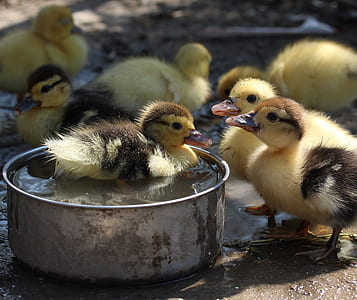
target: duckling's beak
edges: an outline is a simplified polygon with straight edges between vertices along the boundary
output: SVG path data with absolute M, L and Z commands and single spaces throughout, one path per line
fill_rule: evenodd
M 220 116 L 234 116 L 239 115 L 240 111 L 241 112 L 240 108 L 236 107 L 233 103 L 232 98 L 229 98 L 225 100 L 213 106 L 212 106 L 211 110 L 213 114 Z
M 258 124 L 254 121 L 255 113 L 251 112 L 251 113 L 244 114 L 236 116 L 232 116 L 226 119 L 225 122 L 229 125 L 239 127 L 244 129 L 249 132 L 255 132 L 258 127 Z
M 205 136 L 200 132 L 197 130 L 191 129 L 190 131 L 190 135 L 184 139 L 184 143 L 189 145 L 196 146 L 202 148 L 207 148 L 212 145 L 212 141 L 209 137 Z
M 26 96 L 15 108 L 15 114 L 20 114 L 31 109 L 35 107 L 40 106 L 41 102 L 39 101 L 34 100 L 32 96 L 30 95 L 31 96 Z

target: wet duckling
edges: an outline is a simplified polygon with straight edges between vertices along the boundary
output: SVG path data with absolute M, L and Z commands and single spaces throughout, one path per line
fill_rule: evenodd
M 200 107 L 210 97 L 210 85 L 208 80 L 210 63 L 212 58 L 206 47 L 198 43 L 187 43 L 180 48 L 175 56 L 174 63 L 170 64 L 153 57 L 135 57 L 129 58 L 113 66 L 107 70 L 95 80 L 83 88 L 108 91 L 113 94 L 113 98 L 116 104 L 129 113 L 134 113 L 145 104 L 154 100 L 162 99 L 183 105 L 187 108 L 192 111 Z
M 248 112 L 261 102 L 269 98 L 276 97 L 276 92 L 273 86 L 267 82 L 261 79 L 249 78 L 238 80 L 232 89 L 228 98 L 220 103 L 212 106 L 211 110 L 213 114 L 220 116 L 233 116 Z M 228 163 L 233 174 L 243 180 L 247 180 L 246 173 L 246 165 L 250 154 L 258 147 L 263 146 L 263 144 L 259 139 L 240 128 L 229 126 L 224 132 L 219 145 L 219 152 L 221 157 Z
M 357 52 L 351 48 L 336 42 L 324 40 L 303 39 L 293 44 L 289 45 L 278 54 L 268 67 L 266 73 L 266 79 L 277 86 L 281 94 L 290 98 L 295 99 L 300 102 L 306 107 L 323 111 L 334 111 L 347 105 L 357 98 Z
M 20 30 L 8 34 L 0 40 L 0 90 L 5 92 L 21 94 L 26 91 L 26 84 L 29 74 L 41 65 L 51 63 L 61 66 L 69 76 L 73 76 L 83 67 L 87 60 L 88 52 L 88 47 L 84 38 L 73 31 L 78 28 L 74 26 L 72 14 L 68 8 L 58 5 L 43 7 L 33 21 L 31 29 L 24 30 Z
M 226 122 L 230 125 L 240 127 L 259 138 L 267 146 L 256 149 L 248 163 L 248 176 L 250 180 L 269 206 L 274 209 L 287 212 L 308 221 L 333 227 L 333 233 L 327 244 L 326 248 L 307 252 L 298 253 L 314 256 L 315 260 L 320 260 L 331 254 L 335 249 L 339 234 L 343 228 L 352 224 L 357 220 L 357 142 L 356 138 L 323 115 L 305 110 L 301 105 L 290 99 L 282 98 L 273 98 L 263 102 L 249 113 L 228 118 Z
M 232 89 L 236 82 L 242 79 L 247 78 L 263 78 L 264 72 L 260 69 L 254 66 L 246 65 L 240 65 L 231 69 L 219 77 L 217 87 L 217 91 L 219 99 L 223 99 L 227 98 L 230 94 L 231 89 Z
M 79 93 L 71 97 L 71 84 L 69 79 L 65 72 L 60 67 L 50 64 L 41 66 L 31 73 L 28 79 L 28 89 L 24 100 L 20 102 L 16 108 L 16 121 L 18 133 L 20 134 L 25 142 L 33 146 L 38 146 L 42 144 L 44 139 L 50 136 L 57 131 L 82 123 L 88 123 L 99 119 L 122 118 L 129 118 L 129 115 L 124 113 L 121 109 L 110 104 L 110 95 L 95 90 L 85 93 Z
M 77 178 L 86 176 L 97 179 L 140 179 L 148 176 L 157 177 L 173 175 L 187 168 L 194 166 L 198 163 L 198 158 L 194 151 L 185 144 L 190 144 L 203 147 L 209 146 L 211 141 L 195 130 L 191 113 L 185 107 L 169 102 L 157 101 L 144 107 L 135 123 L 124 120 L 101 121 L 72 129 L 68 132 L 46 140 L 45 144 L 48 148 L 48 152 L 56 162 L 56 175 L 63 174 Z

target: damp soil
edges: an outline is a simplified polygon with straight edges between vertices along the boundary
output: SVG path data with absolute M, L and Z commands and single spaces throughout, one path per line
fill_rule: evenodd
M 307 36 L 327 38 L 345 43 L 357 49 L 356 31 L 357 19 L 357 6 L 354 1 L 347 0 L 331 1 L 254 0 L 250 1 L 179 0 L 161 1 L 154 0 L 88 1 L 80 0 L 46 1 L 0 0 L 0 36 L 18 27 L 28 26 L 30 18 L 35 15 L 39 7 L 53 3 L 67 4 L 74 11 L 75 22 L 83 29 L 91 48 L 89 63 L 75 79 L 74 86 L 80 86 L 97 75 L 112 63 L 129 56 L 140 55 L 154 55 L 170 61 L 176 49 L 185 42 L 197 41 L 206 45 L 213 55 L 210 77 L 210 81 L 214 90 L 219 76 L 232 67 L 239 64 L 250 64 L 263 68 L 278 51 L 287 44 Z M 225 242 L 222 254 L 213 268 L 201 272 L 190 278 L 162 286 L 148 287 L 97 286 L 51 278 L 43 274 L 29 269 L 16 259 L 11 251 L 7 237 L 6 188 L 4 181 L 0 179 L 0 299 L 260 299 L 357 299 L 356 227 L 346 229 L 340 240 L 340 251 L 327 260 L 320 263 L 314 263 L 307 257 L 295 256 L 296 252 L 313 248 L 326 242 L 331 229 L 318 226 L 312 229 L 315 237 L 299 239 L 272 239 L 265 237 L 269 230 L 266 217 L 250 216 L 244 212 L 244 206 L 262 203 L 252 186 L 231 177 L 226 186 Z M 13 95 L 0 93 L 0 164 L 1 168 L 8 159 L 30 147 L 22 143 L 15 130 L 13 111 L 16 100 Z M 227 28 L 234 26 L 259 27 L 298 27 L 308 16 L 336 28 L 334 34 L 268 35 L 244 35 L 230 34 Z M 210 101 L 195 113 L 197 127 L 211 136 L 214 142 L 210 150 L 216 153 L 220 135 L 225 126 L 222 120 L 211 115 L 210 106 L 220 99 L 213 93 Z M 357 101 L 334 113 L 330 116 L 352 132 L 357 133 Z M 285 213 L 277 216 L 278 231 L 294 231 L 300 222 Z M 219 28 L 220 35 L 209 35 L 207 29 Z

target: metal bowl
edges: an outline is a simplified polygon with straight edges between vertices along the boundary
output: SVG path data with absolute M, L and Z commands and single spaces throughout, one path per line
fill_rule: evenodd
M 192 147 L 198 155 L 209 163 L 215 163 L 222 179 L 214 186 L 194 195 L 169 201 L 146 204 L 119 206 L 99 206 L 62 203 L 32 195 L 20 189 L 12 183 L 15 172 L 27 164 L 29 160 L 44 155 L 45 147 L 40 147 L 15 156 L 3 168 L 3 178 L 7 184 L 8 230 L 10 245 L 16 257 L 33 269 L 64 278 L 95 282 L 129 284 L 153 284 L 171 281 L 188 276 L 213 265 L 221 250 L 223 240 L 224 218 L 224 186 L 229 174 L 228 165 L 220 158 L 202 149 Z

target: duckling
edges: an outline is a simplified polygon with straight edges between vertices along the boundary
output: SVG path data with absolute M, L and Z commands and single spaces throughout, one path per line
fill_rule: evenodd
M 206 47 L 198 43 L 187 43 L 180 48 L 175 56 L 174 63 L 170 64 L 153 57 L 135 57 L 129 58 L 111 67 L 96 79 L 85 87 L 87 89 L 108 90 L 112 93 L 115 103 L 130 113 L 134 113 L 141 107 L 152 100 L 162 99 L 183 105 L 187 108 L 192 111 L 198 108 L 207 100 L 210 95 L 210 85 L 208 80 L 210 63 L 212 58 Z
M 337 124 L 322 114 L 305 110 L 302 105 L 290 99 L 278 97 L 264 101 L 249 113 L 231 117 L 226 120 L 227 124 L 239 127 L 254 135 L 262 141 L 267 146 L 256 149 L 248 163 L 248 177 L 269 206 L 276 210 L 284 211 L 308 221 L 333 227 L 333 232 L 325 248 L 298 254 L 305 254 L 311 256 L 317 261 L 329 256 L 335 249 L 339 234 L 343 228 L 354 223 L 357 218 L 357 139 Z
M 220 103 L 212 106 L 211 110 L 213 114 L 220 116 L 233 116 L 248 112 L 265 99 L 276 97 L 277 95 L 274 87 L 270 84 L 262 79 L 250 78 L 246 78 L 238 81 L 233 87 L 228 98 Z M 247 180 L 246 173 L 246 164 L 251 153 L 258 147 L 263 146 L 263 144 L 259 139 L 240 128 L 234 127 L 227 127 L 224 132 L 219 145 L 219 152 L 221 157 L 229 164 L 232 174 L 243 180 Z
M 110 95 L 95 90 L 85 93 L 80 92 L 71 97 L 71 84 L 68 77 L 62 68 L 51 64 L 41 66 L 29 75 L 28 80 L 28 88 L 24 100 L 17 105 L 16 110 L 17 117 L 16 118 L 17 130 L 25 142 L 33 146 L 40 146 L 45 138 L 60 130 L 82 123 L 86 123 L 94 121 L 98 119 L 120 118 L 129 118 L 129 115 L 124 112 L 110 103 Z
M 76 127 L 66 133 L 45 140 L 50 156 L 56 161 L 56 175 L 63 174 L 75 178 L 87 176 L 96 179 L 128 179 L 132 180 L 139 179 L 149 176 L 156 177 L 171 176 L 187 168 L 194 166 L 198 163 L 198 158 L 194 151 L 185 144 L 206 147 L 212 142 L 195 129 L 191 113 L 184 107 L 171 102 L 156 101 L 144 107 L 135 122 L 124 120 L 101 121 L 85 126 Z
M 74 33 L 75 28 L 71 11 L 66 7 L 58 5 L 51 5 L 41 9 L 33 21 L 31 29 L 21 30 L 10 33 L 0 40 L 0 90 L 5 92 L 21 94 L 26 91 L 26 84 L 29 74 L 41 65 L 51 63 L 61 66 L 69 76 L 73 76 L 83 67 L 87 60 L 88 52 L 88 47 L 86 41 L 81 35 Z
M 266 79 L 277 86 L 282 95 L 287 96 L 300 102 L 306 107 L 323 111 L 334 111 L 347 105 L 357 98 L 357 52 L 351 48 L 343 44 L 328 40 L 308 39 L 303 39 L 284 48 L 270 64 L 267 69 L 266 74 Z
M 254 66 L 246 65 L 240 65 L 231 69 L 219 77 L 217 87 L 217 92 L 220 99 L 224 99 L 229 96 L 231 90 L 235 83 L 241 79 L 246 78 L 260 78 L 260 79 L 264 78 L 264 74 L 263 70 Z

